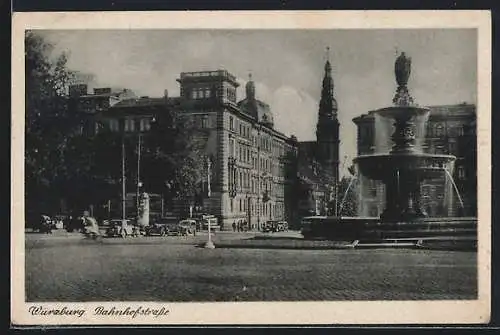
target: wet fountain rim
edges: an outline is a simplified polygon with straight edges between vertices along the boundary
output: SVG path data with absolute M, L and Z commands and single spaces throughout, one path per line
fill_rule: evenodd
M 360 155 L 354 158 L 353 161 L 356 162 L 360 160 L 363 160 L 367 158 L 377 158 L 390 157 L 391 159 L 404 157 L 421 158 L 439 159 L 440 158 L 448 160 L 456 160 L 456 156 L 452 155 L 442 154 L 434 154 L 418 152 L 403 152 L 399 153 L 382 153 L 366 154 Z
M 393 118 L 406 114 L 413 116 L 422 116 L 430 113 L 430 108 L 426 107 L 418 106 L 390 106 L 386 107 L 383 107 L 372 112 L 383 117 Z

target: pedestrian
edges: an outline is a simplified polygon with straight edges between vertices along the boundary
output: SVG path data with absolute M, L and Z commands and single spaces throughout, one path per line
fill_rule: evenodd
M 233 228 L 233 232 L 237 231 L 236 230 L 236 223 L 237 222 L 233 221 L 232 228 Z

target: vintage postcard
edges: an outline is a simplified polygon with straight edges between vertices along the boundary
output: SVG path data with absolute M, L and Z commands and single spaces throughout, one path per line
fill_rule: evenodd
M 13 17 L 12 56 L 12 216 L 11 321 L 13 325 L 182 325 L 455 324 L 488 323 L 490 316 L 490 211 L 491 19 L 488 11 L 363 11 L 229 12 L 101 12 L 15 13 Z

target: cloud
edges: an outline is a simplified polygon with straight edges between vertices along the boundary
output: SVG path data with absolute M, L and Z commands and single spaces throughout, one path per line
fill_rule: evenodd
M 318 106 L 318 102 L 305 92 L 296 89 L 290 86 L 282 86 L 273 92 L 272 99 L 270 103 L 273 112 L 275 123 L 275 128 L 283 132 L 288 135 L 295 135 L 301 141 L 306 141 L 315 140 L 316 137 L 315 132 L 317 120 Z
M 274 128 L 279 131 L 289 136 L 294 135 L 301 141 L 315 140 L 315 133 L 317 118 L 318 102 L 306 92 L 287 85 L 281 86 L 276 89 L 272 89 L 264 83 L 258 81 L 254 81 L 256 94 L 256 98 L 270 105 L 274 120 Z M 248 81 L 239 77 L 237 80 L 240 84 L 238 91 L 238 99 L 244 99 L 246 94 L 245 87 Z
M 223 67 L 240 78 L 241 85 L 238 91 L 238 100 L 245 97 L 245 85 L 249 70 L 253 73 L 258 98 L 270 104 L 275 118 L 275 128 L 287 134 L 294 134 L 301 140 L 314 140 L 326 46 L 331 46 L 330 58 L 335 82 L 335 96 L 339 105 L 338 117 L 341 124 L 341 157 L 348 155 L 350 159 L 356 155 L 356 128 L 352 120 L 356 116 L 390 104 L 395 91 L 394 70 L 395 48 L 408 53 L 413 59 L 412 73 L 409 84 L 411 92 L 421 105 L 459 103 L 463 101 L 476 102 L 477 66 L 477 33 L 472 29 L 437 29 L 303 30 L 189 30 L 115 30 L 94 30 L 46 31 L 42 33 L 56 44 L 56 51 L 70 51 L 69 65 L 76 70 L 96 75 L 97 85 L 126 87 L 132 89 L 139 95 L 161 96 L 166 88 L 171 96 L 179 95 L 179 85 L 175 80 L 182 71 L 214 70 Z

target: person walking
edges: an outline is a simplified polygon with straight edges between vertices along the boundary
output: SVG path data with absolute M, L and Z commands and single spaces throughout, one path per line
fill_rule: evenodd
M 236 230 L 236 223 L 237 222 L 233 221 L 232 228 L 233 228 L 233 232 L 237 231 Z

